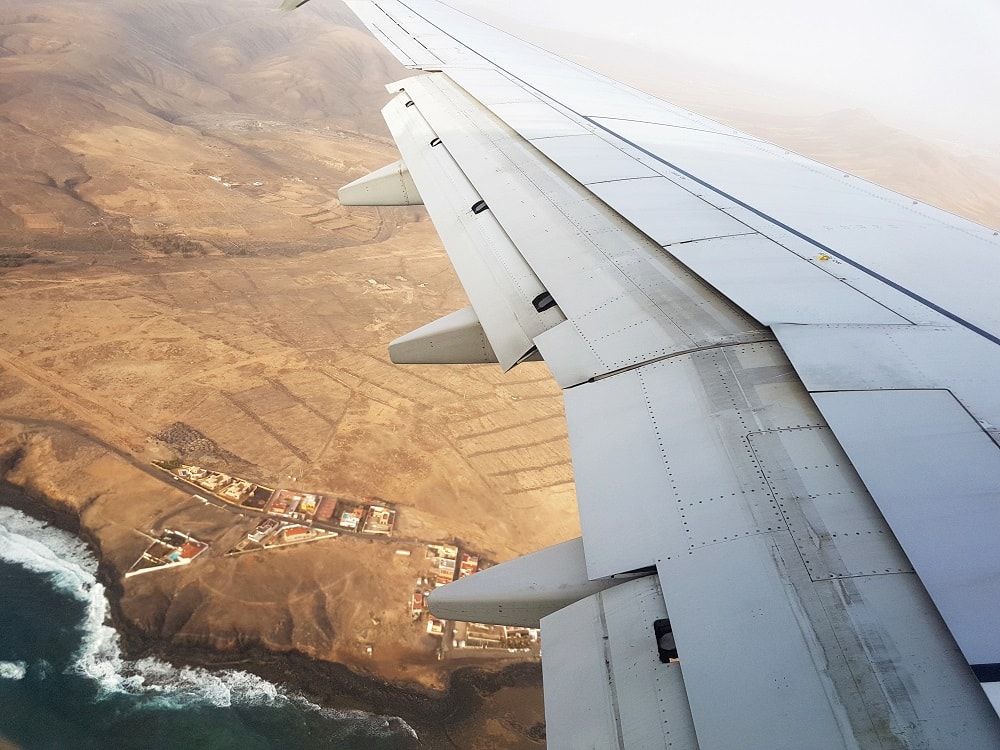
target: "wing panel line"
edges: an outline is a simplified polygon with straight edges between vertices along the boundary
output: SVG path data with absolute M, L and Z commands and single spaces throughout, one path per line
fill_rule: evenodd
M 834 249 L 728 193 L 615 132 L 595 119 L 581 113 L 546 94 L 503 66 L 478 52 L 473 52 L 478 56 L 540 96 L 557 104 L 593 126 L 642 153 L 648 157 L 681 174 L 764 220 L 842 261 L 865 274 L 995 344 L 1000 346 L 1000 336 L 995 335 L 872 269 L 858 261 Z M 455 41 L 468 49 L 466 45 L 447 31 L 438 26 L 404 2 L 399 3 Z
M 999 337 L 896 282 L 859 262 L 760 210 L 648 150 L 624 137 L 590 117 L 579 113 L 567 107 L 567 109 L 591 124 L 667 167 L 681 174 L 759 217 L 790 233 L 794 236 L 839 259 L 867 275 L 942 315 L 995 344 L 1000 345 Z

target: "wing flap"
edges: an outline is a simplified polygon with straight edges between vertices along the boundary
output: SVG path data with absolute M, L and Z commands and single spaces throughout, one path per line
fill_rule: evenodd
M 671 748 L 675 750 L 697 750 L 698 744 L 687 703 L 680 664 L 660 662 L 653 623 L 667 617 L 657 578 L 652 576 L 622 584 L 580 601 L 542 619 L 544 650 L 543 669 L 548 748 L 578 750 L 585 748 Z
M 802 627 L 799 603 L 779 572 L 781 552 L 769 537 L 751 536 L 719 546 L 703 547 L 689 554 L 665 560 L 658 565 L 659 576 L 670 610 L 679 656 L 685 668 L 687 690 L 699 741 L 705 747 L 766 747 L 772 750 L 832 750 L 852 747 L 838 722 L 839 699 L 834 685 L 815 664 L 817 644 L 811 631 Z M 734 744 L 732 727 L 739 727 L 740 740 Z M 719 705 L 725 706 L 725 721 L 720 721 Z
M 533 337 L 564 320 L 557 308 L 540 311 L 531 302 L 547 291 L 490 211 L 474 211 L 482 197 L 455 162 L 437 134 L 420 115 L 416 106 L 407 106 L 408 98 L 401 94 L 382 111 L 436 227 L 491 346 L 502 367 L 508 369 L 531 353 L 535 347 Z
M 987 288 L 969 289 L 963 280 L 981 275 L 1000 276 L 1000 240 L 997 233 L 663 102 L 511 38 L 441 4 L 427 2 L 379 3 L 386 13 L 405 20 L 414 16 L 449 35 L 450 52 L 441 51 L 443 68 L 473 96 L 488 101 L 500 75 L 524 90 L 520 95 L 548 105 L 632 159 L 763 234 L 803 259 L 829 255 L 835 277 L 907 318 L 931 322 L 945 318 L 986 334 L 1000 327 L 1000 315 Z M 555 161 L 583 184 L 591 177 L 587 158 L 564 160 L 552 147 Z M 509 124 L 542 149 L 545 138 L 530 119 L 526 125 L 515 120 Z M 821 323 L 824 309 L 818 305 L 813 319 Z M 465 43 L 457 51 L 455 38 Z
M 577 185 L 516 134 L 506 128 L 486 110 L 440 74 L 407 79 L 401 84 L 415 103 L 403 116 L 426 118 L 430 131 L 438 135 L 463 176 L 488 205 L 490 212 L 572 325 L 579 346 L 574 351 L 549 346 L 543 352 L 554 371 L 581 373 L 585 379 L 673 353 L 744 338 L 768 337 L 757 323 L 714 296 L 704 284 L 583 188 Z M 430 210 L 431 198 L 422 185 L 418 185 Z M 405 158 L 416 178 L 418 167 Z M 559 378 L 563 386 L 578 383 Z M 541 346 L 544 339 L 539 333 L 535 342 Z

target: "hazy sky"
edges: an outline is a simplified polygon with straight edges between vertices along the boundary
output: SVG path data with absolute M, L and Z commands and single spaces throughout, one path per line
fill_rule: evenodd
M 750 73 L 763 85 L 769 80 L 804 100 L 809 97 L 827 108 L 865 107 L 888 123 L 914 129 L 942 129 L 962 139 L 1000 143 L 1000 2 L 996 0 L 842 0 L 820 4 L 791 0 L 706 0 L 691 2 L 636 0 L 506 0 L 501 4 L 487 0 L 446 0 L 452 5 L 499 24 L 502 16 L 593 38 L 595 55 L 629 56 L 629 49 L 642 46 L 698 60 L 719 69 Z

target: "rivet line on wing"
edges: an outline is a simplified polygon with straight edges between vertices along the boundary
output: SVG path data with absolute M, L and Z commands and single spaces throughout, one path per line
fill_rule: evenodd
M 673 352 L 652 358 L 624 367 L 594 376 L 585 381 L 567 387 L 567 389 L 602 380 L 652 364 L 705 351 L 720 349 L 751 344 L 775 342 L 777 338 L 769 331 L 761 331 L 757 335 L 744 338 L 732 339 Z

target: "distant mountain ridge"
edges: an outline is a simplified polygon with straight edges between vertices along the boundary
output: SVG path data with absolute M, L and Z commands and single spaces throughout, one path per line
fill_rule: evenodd
M 378 110 L 387 97 L 383 83 L 406 74 L 362 28 L 342 4 L 333 0 L 291 13 L 278 12 L 274 0 L 107 0 L 58 0 L 44 4 L 13 0 L 0 7 L 0 230 L 56 233 L 107 224 L 109 215 L 134 217 L 116 229 L 146 234 L 152 221 L 168 231 L 206 231 L 227 236 L 253 235 L 254 216 L 262 227 L 284 221 L 282 212 L 255 206 L 248 196 L 226 196 L 213 215 L 190 182 L 198 174 L 228 174 L 232 180 L 266 181 L 272 191 L 282 176 L 294 175 L 301 160 L 326 162 L 333 185 L 307 201 L 329 205 L 336 186 L 350 177 L 344 170 L 364 171 L 376 166 L 345 141 L 336 150 L 321 142 L 323 133 L 352 132 L 383 140 L 387 160 L 394 155 Z M 304 128 L 300 134 L 270 132 L 269 137 L 238 132 L 240 120 L 272 122 L 270 129 Z M 299 222 L 290 235 L 315 234 L 310 226 Z M 79 241 L 102 243 L 99 237 L 83 236 Z M 7 240 L 16 247 L 24 239 Z
M 15 0 L 0 10 L 0 49 L 5 57 L 0 95 L 4 103 L 18 95 L 30 98 L 40 89 L 69 87 L 62 95 L 114 94 L 121 103 L 134 105 L 154 113 L 177 116 L 222 109 L 305 119 L 347 120 L 354 124 L 383 126 L 371 106 L 384 97 L 382 87 L 388 78 L 405 74 L 361 28 L 339 1 L 288 13 L 276 12 L 273 0 L 220 0 L 211 4 L 198 0 L 114 0 L 99 4 L 82 0 L 64 0 L 42 5 Z
M 212 128 L 212 120 L 241 117 L 326 130 L 345 130 L 388 138 L 378 110 L 386 98 L 384 83 L 408 75 L 364 29 L 339 0 L 318 0 L 292 13 L 278 12 L 276 0 L 106 0 L 55 0 L 49 3 L 9 0 L 0 9 L 0 229 L 58 231 L 99 221 L 102 211 L 137 215 L 145 211 L 162 224 L 183 208 L 183 172 L 233 170 L 231 124 Z M 963 156 L 883 124 L 865 110 L 844 110 L 816 117 L 771 116 L 743 110 L 727 101 L 722 88 L 687 91 L 681 73 L 673 70 L 652 92 L 805 154 L 988 225 L 1000 227 L 1000 165 L 979 157 Z M 244 154 L 250 161 L 237 174 L 287 169 L 287 160 L 274 165 L 271 152 L 298 146 L 298 137 L 287 134 Z M 331 179 L 359 175 L 369 166 L 362 160 L 337 158 L 330 166 Z M 159 158 L 164 162 L 152 168 L 141 161 Z M 224 141 L 199 139 L 207 133 Z

